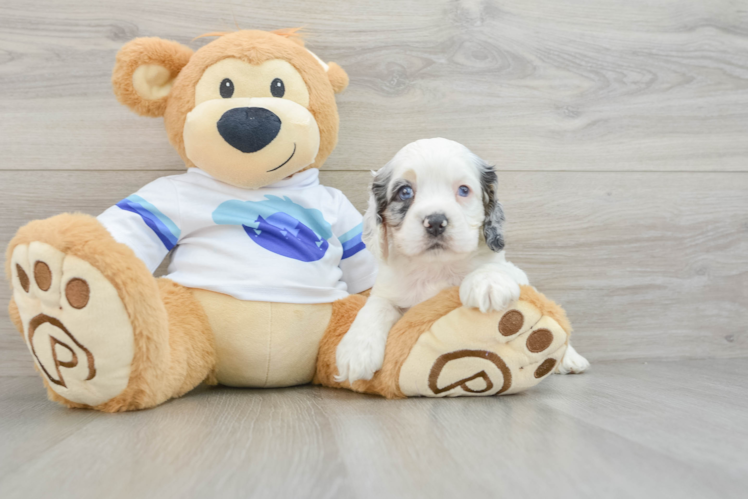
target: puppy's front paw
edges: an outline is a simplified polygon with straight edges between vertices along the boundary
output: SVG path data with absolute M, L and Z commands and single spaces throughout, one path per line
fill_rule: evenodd
M 513 302 L 519 299 L 520 293 L 520 287 L 516 280 L 504 272 L 496 270 L 483 270 L 479 269 L 467 275 L 460 287 L 460 298 L 464 306 L 477 308 L 484 313 L 491 311 L 501 311 L 505 309 Z
M 336 349 L 336 361 L 339 373 L 334 379 L 340 383 L 346 380 L 352 383 L 358 380 L 370 380 L 373 376 L 383 365 L 386 342 L 386 334 L 383 341 L 380 336 L 366 329 L 366 331 L 354 324 L 344 337 Z

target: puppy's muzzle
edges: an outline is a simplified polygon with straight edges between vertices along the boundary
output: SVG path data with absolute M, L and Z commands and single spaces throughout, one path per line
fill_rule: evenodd
M 448 221 L 447 217 L 443 214 L 431 214 L 424 219 L 423 224 L 427 233 L 434 237 L 436 237 L 444 233 L 448 225 Z
M 259 107 L 242 107 L 231 109 L 225 112 L 217 122 L 218 132 L 227 143 L 236 149 L 244 153 L 252 153 L 262 150 L 276 138 L 281 128 L 281 120 L 276 114 L 268 109 Z

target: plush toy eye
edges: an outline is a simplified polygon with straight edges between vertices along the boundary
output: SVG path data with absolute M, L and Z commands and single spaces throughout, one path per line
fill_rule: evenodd
M 398 195 L 401 200 L 407 200 L 412 198 L 414 193 L 413 192 L 412 188 L 409 186 L 404 186 L 398 191 Z
M 220 88 L 220 94 L 222 98 L 229 98 L 233 96 L 234 92 L 234 83 L 229 79 L 227 78 L 221 81 Z
M 470 188 L 467 186 L 463 185 L 458 188 L 458 195 L 462 197 L 467 197 L 470 193 Z
M 270 90 L 273 97 L 280 98 L 284 96 L 285 92 L 285 87 L 283 82 L 280 78 L 275 78 L 271 83 Z

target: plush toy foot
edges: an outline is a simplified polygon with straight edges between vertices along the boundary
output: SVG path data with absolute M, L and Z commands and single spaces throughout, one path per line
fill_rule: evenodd
M 564 355 L 569 335 L 556 320 L 544 314 L 537 301 L 521 299 L 505 311 L 485 314 L 473 308 L 460 307 L 438 320 L 420 336 L 400 370 L 399 381 L 400 389 L 405 396 L 443 397 L 448 396 L 485 396 L 516 393 L 534 386 L 550 374 Z M 523 294 L 528 299 L 529 290 Z
M 458 288 L 449 289 L 409 310 L 389 333 L 383 366 L 371 380 L 359 380 L 353 383 L 336 381 L 336 349 L 366 299 L 359 296 L 352 296 L 333 304 L 333 318 L 320 345 L 315 383 L 331 387 L 342 387 L 392 398 L 411 396 L 441 397 L 450 396 L 486 396 L 520 392 L 536 385 L 551 373 L 563 357 L 567 347 L 571 327 L 562 308 L 529 286 L 522 286 L 520 299 L 503 312 L 484 313 L 461 305 Z
M 83 405 L 97 406 L 119 395 L 127 388 L 134 351 L 134 337 L 131 322 L 116 289 L 100 272 L 87 262 L 74 256 L 66 255 L 48 244 L 39 241 L 14 247 L 10 263 L 13 286 L 13 297 L 19 313 L 24 332 L 24 338 L 37 366 L 53 391 L 66 400 Z
M 82 407 L 111 412 L 147 408 L 187 392 L 207 378 L 215 366 L 211 330 L 202 308 L 190 291 L 168 280 L 155 280 L 143 262 L 126 246 L 116 242 L 96 219 L 83 215 L 63 214 L 43 221 L 35 221 L 20 229 L 9 245 L 6 269 L 12 282 L 13 296 L 10 306 L 11 318 L 21 332 L 47 388 L 50 399 L 71 407 Z

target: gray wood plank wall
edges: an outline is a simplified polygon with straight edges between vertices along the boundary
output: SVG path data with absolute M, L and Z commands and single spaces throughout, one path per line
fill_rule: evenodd
M 307 27 L 307 47 L 348 70 L 352 84 L 338 99 L 341 118 L 340 144 L 328 161 L 323 181 L 342 190 L 363 210 L 369 170 L 379 168 L 403 145 L 417 138 L 443 136 L 462 142 L 500 169 L 501 194 L 508 216 L 508 253 L 538 287 L 566 307 L 575 326 L 576 347 L 592 359 L 737 357 L 748 355 L 748 97 L 748 2 L 737 0 L 588 1 L 522 0 L 512 1 L 448 0 L 350 1 L 180 1 L 4 0 L 0 5 L 0 246 L 4 247 L 16 229 L 26 221 L 73 209 L 96 214 L 154 178 L 182 171 L 181 161 L 167 143 L 160 119 L 139 118 L 117 103 L 111 92 L 110 75 L 117 49 L 136 36 L 163 36 L 197 48 L 207 41 L 194 36 L 217 30 Z M 0 374 L 31 374 L 31 362 L 3 307 L 0 317 Z M 0 303 L 8 303 L 8 286 L 0 288 Z

